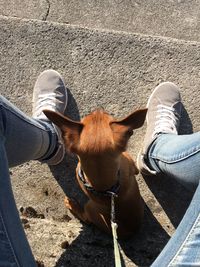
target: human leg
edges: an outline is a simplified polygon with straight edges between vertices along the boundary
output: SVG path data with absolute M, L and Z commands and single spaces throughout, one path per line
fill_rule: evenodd
M 163 173 L 175 179 L 189 189 L 197 189 L 190 204 L 184 216 L 175 233 L 161 253 L 152 265 L 152 267 L 168 266 L 173 267 L 191 266 L 189 267 L 200 266 L 200 239 L 199 235 L 200 231 L 200 207 L 199 203 L 200 199 L 200 164 L 199 166 L 200 158 L 200 132 L 194 134 L 181 136 L 172 134 L 162 134 L 155 140 L 150 149 L 148 154 L 149 162 L 149 166 L 156 171 L 157 175 Z
M 33 119 L 27 116 L 3 97 L 0 95 L 0 130 L 4 136 L 5 140 L 5 147 L 9 165 L 9 167 L 15 166 L 30 160 L 38 159 L 42 162 L 54 165 L 58 164 L 62 160 L 65 151 L 60 132 L 57 127 L 52 124 L 42 112 L 43 109 L 51 109 L 58 112 L 63 113 L 66 107 L 67 101 L 67 92 L 62 77 L 55 70 L 48 70 L 41 73 L 36 82 L 33 95 Z
M 181 117 L 181 111 L 182 107 L 180 95 L 178 87 L 171 83 L 161 83 L 154 91 L 150 97 L 148 102 L 147 125 L 147 131 L 145 136 L 144 145 L 142 150 L 138 157 L 138 167 L 142 173 L 148 175 L 165 174 L 175 179 L 189 189 L 196 189 L 199 183 L 200 177 L 200 164 L 199 166 L 200 158 L 200 132 L 187 135 L 178 135 L 179 122 Z
M 200 196 L 200 187 L 199 183 L 200 175 L 200 168 L 199 164 L 200 156 L 200 146 L 199 141 L 200 133 L 182 136 L 178 135 L 178 129 L 181 110 L 181 101 L 179 92 L 177 87 L 170 83 L 164 83 L 157 87 L 152 94 L 148 102 L 147 127 L 147 132 L 145 137 L 143 149 L 138 157 L 138 167 L 142 173 L 148 175 L 165 174 L 174 178 L 183 184 L 188 188 L 192 189 L 197 188 L 191 203 L 175 233 L 161 253 L 152 265 L 154 267 L 177 266 L 175 267 L 190 266 L 200 266 L 200 240 L 199 236 L 200 224 L 200 208 L 199 204 Z
M 157 174 L 163 173 L 175 179 L 180 183 L 184 185 L 186 188 L 194 190 L 198 186 L 200 179 L 200 132 L 199 132 L 187 135 L 162 134 L 155 140 L 150 149 L 148 153 L 149 165 L 153 167 Z
M 56 134 L 54 129 L 51 125 L 47 125 L 47 123 L 38 121 L 27 116 L 17 108 L 4 98 L 5 97 L 0 96 L 0 130 L 5 140 L 5 149 L 9 164 L 9 168 L 23 163 L 30 160 L 38 159 L 42 159 L 44 158 L 55 149 L 56 143 Z
M 22 227 L 11 187 L 10 179 L 9 174 L 8 165 L 4 143 L 3 137 L 0 133 L 0 267 L 6 267 L 4 266 L 13 267 L 35 267 L 36 265 L 35 261 L 28 243 L 23 229 Z
M 29 267 L 36 266 L 21 223 L 14 199 L 11 187 L 8 167 L 17 165 L 29 160 L 35 159 L 55 165 L 61 161 L 64 155 L 64 145 L 57 129 L 42 113 L 42 109 L 52 109 L 63 114 L 67 101 L 67 96 L 65 87 L 61 76 L 53 70 L 49 70 L 44 72 L 39 76 L 34 89 L 34 101 L 33 114 L 34 118 L 30 118 L 23 113 L 3 97 L 0 97 L 0 267 L 11 266 Z
M 200 266 L 200 207 L 199 203 L 200 199 L 200 184 L 199 184 L 194 195 L 192 200 L 184 216 L 172 237 L 171 238 L 160 254 L 153 263 L 150 267 L 195 267 Z

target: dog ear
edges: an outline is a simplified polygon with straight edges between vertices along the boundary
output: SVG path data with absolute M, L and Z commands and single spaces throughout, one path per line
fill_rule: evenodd
M 71 152 L 77 153 L 76 152 L 78 147 L 80 136 L 80 134 L 83 128 L 83 124 L 80 122 L 74 121 L 63 115 L 59 113 L 49 110 L 43 110 L 44 114 L 56 125 L 61 129 L 62 135 L 67 149 Z
M 144 123 L 146 117 L 147 109 L 139 109 L 132 113 L 128 116 L 121 120 L 113 121 L 110 122 L 111 130 L 112 128 L 114 141 L 115 142 L 117 146 L 123 150 L 125 150 L 127 143 L 130 137 L 133 133 L 133 130 L 141 127 Z

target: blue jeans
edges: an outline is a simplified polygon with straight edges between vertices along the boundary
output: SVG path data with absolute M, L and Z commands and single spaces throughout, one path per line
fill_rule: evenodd
M 174 178 L 188 188 L 196 191 L 190 204 L 184 216 L 175 233 L 169 241 L 161 253 L 151 266 L 154 267 L 163 267 L 167 266 L 174 267 L 186 267 L 200 266 L 200 187 L 199 183 L 200 179 L 200 132 L 188 135 L 161 134 L 154 142 L 151 146 L 148 155 L 150 167 L 158 173 L 163 173 Z
M 22 163 L 26 161 L 35 159 L 44 160 L 52 154 L 56 147 L 57 138 L 53 127 L 50 123 L 37 121 L 26 116 L 9 102 L 4 98 L 0 96 L 0 267 L 37 267 L 21 223 L 15 202 L 11 186 L 8 168 Z

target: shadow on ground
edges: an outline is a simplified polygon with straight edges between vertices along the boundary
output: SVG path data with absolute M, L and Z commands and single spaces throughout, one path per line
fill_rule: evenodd
M 82 231 L 69 247 L 67 247 L 65 251 L 61 256 L 56 265 L 56 267 L 65 266 L 69 266 L 73 267 L 78 266 L 84 266 L 93 267 L 91 266 L 101 267 L 106 266 L 104 267 L 114 266 L 113 245 L 112 238 L 98 230 L 97 228 L 91 225 L 87 225 L 83 224 Z M 169 237 L 154 217 L 149 209 L 146 206 L 145 211 L 145 215 L 143 224 L 139 232 L 131 238 L 125 241 L 120 241 L 120 245 L 125 255 L 122 266 L 150 266 L 150 265 L 160 252 L 164 245 L 168 241 Z

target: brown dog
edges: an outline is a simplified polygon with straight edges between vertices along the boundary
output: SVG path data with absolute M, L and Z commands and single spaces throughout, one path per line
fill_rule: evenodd
M 69 151 L 77 154 L 79 159 L 77 170 L 77 179 L 81 188 L 89 198 L 89 200 L 84 207 L 81 207 L 77 201 L 65 197 L 65 204 L 71 211 L 75 215 L 81 220 L 88 223 L 93 223 L 101 229 L 108 233 L 111 233 L 110 219 L 111 203 L 111 196 L 109 195 L 110 191 L 118 196 L 115 202 L 116 220 L 118 224 L 118 237 L 121 238 L 127 237 L 134 233 L 140 224 L 143 216 L 143 202 L 141 198 L 135 176 L 138 172 L 136 165 L 128 153 L 124 152 L 128 141 L 133 132 L 133 130 L 142 126 L 145 120 L 147 109 L 142 109 L 134 112 L 127 117 L 121 120 L 115 120 L 108 114 L 102 110 L 97 110 L 82 119 L 81 122 L 74 121 L 60 114 L 47 110 L 44 111 L 46 116 L 61 129 L 66 147 Z

